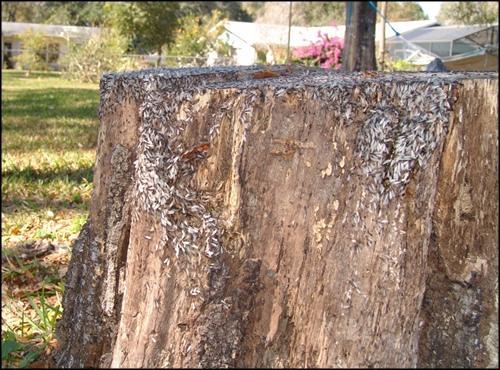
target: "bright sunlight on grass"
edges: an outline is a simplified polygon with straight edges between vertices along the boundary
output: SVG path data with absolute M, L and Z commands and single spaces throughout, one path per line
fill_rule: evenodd
M 98 85 L 66 81 L 59 74 L 35 72 L 26 77 L 24 72 L 3 70 L 2 75 L 2 308 L 2 366 L 25 367 L 54 346 L 54 328 L 62 310 L 63 277 L 69 260 L 68 247 L 77 236 L 87 217 L 89 201 L 92 189 L 92 177 L 98 126 L 97 112 L 99 99 Z M 64 247 L 61 252 L 28 261 L 9 256 L 8 250 L 21 242 L 46 239 Z

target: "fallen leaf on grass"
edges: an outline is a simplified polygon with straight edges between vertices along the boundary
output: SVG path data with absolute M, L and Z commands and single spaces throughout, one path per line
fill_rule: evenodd
M 13 235 L 18 235 L 20 234 L 20 230 L 19 227 L 15 226 L 10 229 L 10 233 Z
M 42 258 L 43 262 L 52 264 L 65 265 L 69 263 L 69 254 L 67 250 L 61 250 L 59 252 L 47 255 Z
M 32 363 L 28 365 L 28 368 L 36 369 L 43 368 L 50 368 L 50 367 L 47 361 L 43 360 L 37 360 L 39 361 L 32 362 Z

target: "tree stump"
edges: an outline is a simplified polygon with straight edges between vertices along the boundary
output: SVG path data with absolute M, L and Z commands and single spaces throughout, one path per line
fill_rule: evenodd
M 498 364 L 498 139 L 498 73 L 450 73 L 346 74 L 323 70 L 278 66 L 265 70 L 260 67 L 205 69 L 162 69 L 104 75 L 101 81 L 100 131 L 89 220 L 74 245 L 63 302 L 64 313 L 57 330 L 60 346 L 53 360 L 60 367 L 369 367 L 494 366 Z

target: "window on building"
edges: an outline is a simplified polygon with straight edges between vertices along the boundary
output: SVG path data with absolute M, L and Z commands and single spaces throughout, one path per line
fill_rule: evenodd
M 428 42 L 416 42 L 413 44 L 417 45 L 426 50 L 431 50 L 431 44 Z
M 391 55 L 393 55 L 395 60 L 404 60 L 408 58 L 412 55 L 412 52 L 409 50 L 402 49 L 398 49 Z
M 14 63 L 12 59 L 12 48 L 13 46 L 11 42 L 4 42 L 3 45 L 3 58 L 4 66 L 1 67 L 4 68 L 10 69 L 14 68 Z
M 402 49 L 404 45 L 400 42 L 395 42 L 397 43 L 388 43 L 387 45 L 387 49 L 389 50 L 393 50 Z
M 435 54 L 441 57 L 446 57 L 450 56 L 451 46 L 451 42 L 432 42 L 431 45 L 430 51 Z
M 476 43 L 483 46 L 490 45 L 498 45 L 498 26 L 493 26 L 475 33 L 467 36 L 460 41 L 467 39 Z
M 456 40 L 453 42 L 452 55 L 457 55 L 470 52 L 478 49 L 478 45 L 464 38 L 462 39 Z
M 408 49 L 408 45 L 404 44 L 406 43 L 397 42 L 395 43 L 391 43 L 387 45 L 387 49 L 391 56 L 396 60 L 398 60 L 405 59 L 411 55 L 412 51 Z

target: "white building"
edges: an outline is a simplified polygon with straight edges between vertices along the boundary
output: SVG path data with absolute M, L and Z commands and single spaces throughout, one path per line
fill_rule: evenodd
M 419 57 L 417 47 L 431 53 L 433 57 L 439 57 L 447 68 L 451 70 L 473 70 L 478 71 L 482 70 L 489 71 L 494 70 L 498 71 L 498 25 L 487 26 L 475 25 L 460 25 L 446 26 L 434 25 L 402 33 L 402 37 L 391 37 L 386 40 L 387 49 L 394 58 L 406 60 L 418 65 L 428 64 L 428 60 L 423 60 Z
M 92 35 L 98 34 L 100 32 L 99 28 L 88 27 L 53 25 L 13 22 L 2 22 L 2 67 L 5 61 L 8 67 L 12 68 L 14 64 L 13 57 L 21 53 L 23 46 L 19 36 L 23 33 L 29 30 L 43 34 L 47 39 L 47 46 L 45 52 L 46 61 L 56 67 L 60 57 L 66 53 L 70 42 L 78 43 L 82 43 L 89 39 Z
M 272 62 L 274 56 L 272 51 L 273 47 L 279 47 L 286 48 L 288 39 L 288 26 L 241 22 L 227 21 L 224 26 L 225 30 L 220 38 L 228 43 L 236 49 L 236 62 L 240 65 L 250 65 L 254 64 L 258 61 L 257 54 L 258 50 L 263 48 L 267 50 L 267 62 Z M 290 34 L 290 44 L 292 48 L 307 46 L 319 40 L 318 32 L 326 33 L 331 37 L 337 36 L 344 39 L 345 30 L 345 26 L 308 27 L 292 26 Z M 432 26 L 439 24 L 435 21 L 419 21 L 397 22 L 391 23 L 395 29 L 400 33 L 404 33 L 413 30 Z M 394 32 L 386 23 L 385 30 L 385 35 L 386 39 L 396 35 Z M 381 24 L 376 24 L 376 43 L 381 39 Z

